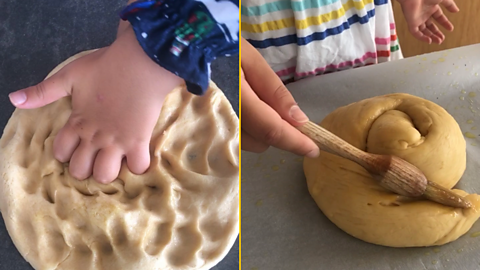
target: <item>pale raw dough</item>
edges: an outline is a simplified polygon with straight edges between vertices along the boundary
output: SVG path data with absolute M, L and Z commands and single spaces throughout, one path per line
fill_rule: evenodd
M 352 162 L 322 151 L 318 159 L 305 159 L 304 168 L 310 193 L 320 208 L 329 219 L 348 234 L 371 243 L 394 247 L 430 246 L 444 244 L 455 240 L 468 231 L 480 215 L 480 196 L 475 194 L 466 196 L 475 207 L 467 210 L 451 208 L 427 201 L 403 202 L 397 200 L 398 196 L 381 188 L 362 167 Z M 458 124 L 444 109 L 430 101 L 406 94 L 393 94 L 368 99 L 339 108 L 325 118 L 321 125 L 358 148 L 371 153 L 396 155 L 410 162 L 422 170 L 428 179 L 451 189 L 458 181 L 466 168 L 466 144 Z M 456 190 L 461 194 L 467 194 L 463 191 Z
M 209 269 L 224 258 L 234 243 L 239 231 L 239 132 L 238 119 L 222 92 L 212 83 L 208 92 L 202 97 L 189 94 L 183 87 L 174 90 L 165 101 L 151 141 L 152 165 L 146 174 L 139 176 L 130 173 L 124 165 L 118 180 L 110 185 L 101 185 L 92 180 L 78 181 L 69 176 L 68 166 L 56 161 L 52 154 L 52 143 L 59 129 L 66 123 L 71 111 L 71 99 L 65 98 L 43 108 L 32 110 L 16 110 L 7 124 L 0 142 L 0 208 L 9 233 L 18 250 L 36 270 L 68 270 Z M 81 56 L 76 54 L 70 61 Z

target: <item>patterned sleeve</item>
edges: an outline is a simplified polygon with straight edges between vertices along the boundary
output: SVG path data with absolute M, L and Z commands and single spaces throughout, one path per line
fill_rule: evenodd
M 189 92 L 199 95 L 204 93 L 208 87 L 210 76 L 210 64 L 216 57 L 228 56 L 238 54 L 239 48 L 239 0 L 157 0 L 155 1 L 138 1 L 129 5 L 121 11 L 120 16 L 123 20 L 128 20 L 132 26 L 139 42 L 146 54 L 159 65 L 185 80 Z

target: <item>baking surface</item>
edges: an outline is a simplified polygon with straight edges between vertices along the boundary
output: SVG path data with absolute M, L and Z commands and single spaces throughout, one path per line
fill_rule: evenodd
M 43 1 L 27 0 L 23 1 L 11 0 L 0 0 L 0 128 L 2 132 L 14 109 L 8 99 L 8 93 L 41 81 L 55 67 L 64 60 L 81 51 L 107 46 L 114 40 L 118 23 L 118 11 L 128 0 L 103 1 L 99 0 L 84 1 L 74 0 L 55 0 Z M 238 115 L 238 57 L 219 59 L 212 64 L 212 77 L 216 84 L 222 89 Z M 32 270 L 31 266 L 22 258 L 13 244 L 5 228 L 4 222 L 0 219 L 0 270 Z M 237 241 L 225 259 L 212 269 L 217 270 L 238 269 L 239 245 Z
M 308 192 L 302 165 L 302 158 L 280 150 L 271 148 L 263 154 L 255 154 L 242 151 L 242 212 L 242 267 L 249 270 L 280 269 L 378 270 L 391 269 L 405 270 L 428 269 L 462 269 L 467 270 L 480 269 L 480 222 L 476 223 L 468 233 L 453 243 L 438 247 L 424 248 L 391 248 L 373 245 L 354 238 L 340 230 L 323 215 Z M 467 170 L 457 186 L 471 193 L 480 193 L 480 86 L 480 44 L 357 69 L 306 79 L 286 86 L 312 121 L 319 122 L 329 113 L 338 107 L 370 97 L 391 93 L 409 93 L 433 101 L 446 109 L 456 120 L 466 135 L 467 149 Z

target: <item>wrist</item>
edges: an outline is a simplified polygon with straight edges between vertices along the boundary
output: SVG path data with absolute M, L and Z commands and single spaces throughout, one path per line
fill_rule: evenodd
M 159 65 L 148 56 L 138 42 L 133 28 L 130 26 L 122 32 L 111 47 L 114 47 L 112 51 L 116 53 L 115 58 L 121 57 L 121 58 L 125 59 L 125 63 L 135 67 L 140 67 L 134 72 L 140 72 L 144 74 L 149 74 L 158 79 L 154 80 L 158 83 L 151 96 L 162 97 L 176 87 L 184 83 L 183 79 Z M 136 76 L 141 76 L 137 74 Z M 137 89 L 138 91 L 142 89 Z
M 238 24 L 238 17 L 214 16 L 221 12 L 225 12 L 238 15 L 238 0 L 221 1 L 222 5 L 212 3 L 213 6 L 207 6 L 200 1 L 190 0 L 173 0 L 157 1 L 151 0 L 134 3 L 124 8 L 120 14 L 121 19 L 129 21 L 140 45 L 144 51 L 152 60 L 165 69 L 184 79 L 189 92 L 201 95 L 208 89 L 210 78 L 210 64 L 215 58 L 238 54 L 238 37 L 239 33 Z M 215 18 L 221 19 L 218 23 Z
M 130 23 L 127 21 L 120 20 L 119 26 L 118 26 L 116 38 L 118 39 L 120 35 L 122 35 L 126 30 L 130 28 L 131 29 L 132 29 Z
M 142 47 L 139 43 L 136 35 L 134 30 L 132 26 L 128 20 L 121 20 L 118 29 L 117 36 L 113 46 L 122 47 L 121 50 L 129 53 L 123 57 L 129 57 L 132 63 L 138 61 L 145 62 L 149 62 L 151 65 L 149 69 L 156 73 L 159 79 L 163 82 L 159 88 L 158 94 L 162 95 L 169 92 L 174 88 L 180 85 L 185 83 L 182 78 L 179 77 L 173 73 L 164 68 L 160 66 L 147 55 Z M 139 1 L 137 0 L 129 0 L 128 4 Z
M 125 20 L 120 20 L 119 25 L 117 31 L 117 39 L 118 37 L 118 36 L 131 26 L 129 22 Z M 139 0 L 129 0 L 126 5 L 130 5 L 131 4 L 138 1 Z

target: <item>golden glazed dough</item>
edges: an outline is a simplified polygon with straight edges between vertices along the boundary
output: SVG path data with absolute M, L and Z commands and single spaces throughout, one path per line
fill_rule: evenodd
M 211 84 L 209 91 L 202 97 L 192 95 L 182 88 L 175 89 L 165 100 L 151 143 L 152 166 L 143 176 L 131 174 L 124 165 L 118 179 L 110 185 L 101 185 L 92 180 L 78 181 L 69 176 L 68 166 L 55 161 L 52 152 L 52 145 L 56 134 L 66 122 L 71 112 L 71 99 L 65 98 L 43 108 L 32 110 L 16 110 L 7 125 L 0 141 L 0 208 L 9 233 L 18 250 L 35 269 L 48 270 L 70 270 L 209 269 L 221 260 L 228 252 L 234 243 L 239 231 L 239 214 L 238 119 L 224 95 L 215 85 Z M 67 61 L 72 61 L 77 55 Z
M 399 196 L 386 191 L 373 180 L 367 171 L 355 163 L 322 151 L 319 159 L 305 159 L 304 168 L 310 193 L 320 208 L 329 219 L 348 234 L 370 243 L 394 247 L 407 247 L 441 245 L 455 240 L 468 231 L 480 215 L 480 196 L 475 194 L 466 196 L 475 207 L 467 210 L 450 208 L 428 201 L 409 202 L 398 200 Z M 428 179 L 449 188 L 453 187 L 458 182 L 466 167 L 466 144 L 458 124 L 444 109 L 430 101 L 406 94 L 393 94 L 368 99 L 339 108 L 325 118 L 321 125 L 356 147 L 371 153 L 396 155 L 415 165 L 422 170 Z M 467 194 L 463 191 L 455 190 L 461 194 Z

